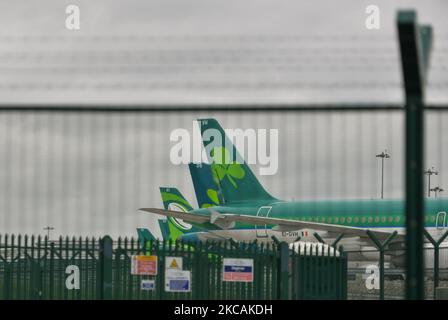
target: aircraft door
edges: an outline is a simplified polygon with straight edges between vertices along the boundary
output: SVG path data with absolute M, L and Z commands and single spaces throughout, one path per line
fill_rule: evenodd
M 259 238 L 264 238 L 268 237 L 267 230 L 267 225 L 265 224 L 263 225 L 255 225 L 256 232 L 256 236 Z M 272 208 L 271 206 L 263 206 L 259 208 L 257 212 L 257 217 L 268 217 L 270 212 Z
M 436 229 L 438 230 L 442 230 L 446 228 L 447 226 L 446 221 L 447 223 L 446 218 L 447 213 L 443 211 L 441 212 L 439 212 L 436 217 Z

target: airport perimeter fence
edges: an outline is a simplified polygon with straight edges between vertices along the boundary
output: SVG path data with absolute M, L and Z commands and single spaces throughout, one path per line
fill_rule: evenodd
M 294 110 L 220 109 L 211 111 L 173 110 L 81 110 L 12 110 L 2 113 L 3 124 L 11 129 L 1 139 L 7 142 L 5 154 L 7 167 L 16 161 L 28 170 L 18 171 L 9 170 L 3 181 L 6 192 L 1 196 L 4 212 L 15 212 L 13 220 L 3 216 L 3 224 L 17 230 L 38 225 L 48 217 L 57 228 L 76 227 L 81 230 L 87 221 L 97 221 L 97 225 L 117 230 L 121 227 L 120 213 L 133 213 L 138 217 L 137 208 L 150 203 L 157 203 L 157 186 L 162 183 L 184 186 L 187 179 L 180 170 L 171 173 L 165 164 L 152 167 L 158 156 L 142 150 L 152 148 L 159 143 L 156 132 L 165 126 L 174 129 L 201 117 L 214 117 L 229 122 L 239 115 L 236 127 L 267 126 L 281 128 L 284 133 L 278 145 L 291 144 L 300 148 L 280 150 L 279 177 L 272 179 L 260 177 L 276 195 L 299 194 L 306 199 L 351 198 L 380 197 L 381 175 L 375 157 L 382 145 L 387 145 L 392 157 L 385 162 L 384 197 L 402 197 L 404 187 L 401 163 L 406 160 L 403 146 L 404 110 L 401 106 L 355 106 L 301 106 Z M 65 284 L 67 276 L 65 272 L 66 263 L 56 259 L 51 270 L 48 260 L 42 260 L 45 272 L 25 259 L 9 266 L 0 262 L 0 299 L 101 299 L 97 280 L 98 240 L 85 240 L 80 241 L 87 247 L 77 254 L 81 273 L 81 290 L 67 290 Z M 279 281 L 272 273 L 278 266 L 270 264 L 270 275 L 264 274 L 263 279 L 271 277 L 271 282 L 264 282 L 260 285 L 211 283 L 208 287 L 199 281 L 197 285 L 215 289 L 207 293 L 193 291 L 199 266 L 192 270 L 192 293 L 168 293 L 162 290 L 164 283 L 161 276 L 156 282 L 156 292 L 141 290 L 142 277 L 129 275 L 130 262 L 122 260 L 113 263 L 120 265 L 113 273 L 112 299 L 244 299 L 276 299 L 280 295 L 275 289 Z M 406 265 L 397 266 L 388 262 L 387 251 L 384 272 L 384 285 L 367 285 L 369 273 L 380 272 L 368 265 L 380 265 L 377 257 L 359 266 L 349 264 L 353 257 L 367 253 L 347 249 L 348 270 L 338 281 L 345 281 L 347 299 L 404 299 L 406 295 Z M 425 109 L 428 132 L 425 141 L 431 156 L 426 159 L 437 164 L 440 176 L 444 175 L 446 140 L 441 133 L 448 120 L 448 107 L 430 106 Z M 433 258 L 425 267 L 425 299 L 435 299 Z M 97 163 L 84 163 L 86 153 L 94 157 L 103 153 L 117 157 L 114 167 L 108 167 L 107 157 Z M 440 263 L 438 287 L 448 287 L 446 265 Z M 57 216 L 59 212 L 70 211 L 69 202 L 59 201 L 66 198 L 73 202 L 77 213 L 64 220 Z M 215 273 L 209 277 L 218 277 L 221 271 L 210 263 L 221 261 L 214 257 L 203 264 L 205 270 Z M 93 199 L 86 202 L 72 200 L 85 193 L 84 189 Z M 80 240 L 71 238 L 62 245 L 76 248 Z M 137 253 L 137 241 L 128 240 L 126 245 Z M 32 128 L 38 131 L 29 142 L 25 138 Z M 65 260 L 70 260 L 72 253 L 65 251 L 58 254 Z M 35 212 L 32 218 L 18 218 L 23 212 Z M 192 256 L 186 253 L 184 264 L 192 266 Z M 325 297 L 322 293 L 312 294 L 308 293 L 301 297 Z M 160 146 L 162 154 L 169 154 L 169 145 Z M 27 179 L 29 167 L 36 170 L 31 179 Z M 124 138 L 116 140 L 104 138 L 110 134 Z M 434 256 L 434 252 L 426 247 L 424 255 Z M 131 127 L 136 128 L 137 135 L 128 135 Z M 319 287 L 319 282 L 309 282 L 310 288 Z M 311 221 L 328 223 L 317 216 Z M 141 224 L 136 217 L 134 225 L 147 225 L 145 220 Z M 357 226 L 353 220 L 344 222 L 349 226 Z M 284 298 L 299 298 L 291 292 Z M 90 175 L 84 176 L 80 169 L 87 169 Z M 437 195 L 441 201 L 445 198 L 442 192 Z M 23 134 L 17 132 L 21 128 L 27 128 Z M 318 281 L 306 274 L 305 279 Z M 190 192 L 186 198 L 192 199 L 194 195 Z M 433 175 L 432 188 L 437 184 Z M 448 220 L 441 227 L 446 230 Z M 440 249 L 440 256 L 448 250 Z M 53 191 L 44 193 L 45 187 Z M 34 247 L 35 255 L 40 249 Z M 28 201 L 20 200 L 23 195 Z M 121 249 L 114 248 L 114 254 Z M 432 190 L 431 199 L 436 195 Z M 57 242 L 47 244 L 57 246 Z M 43 157 L 45 153 L 49 163 Z
M 344 250 L 340 245 L 339 252 L 328 246 L 320 253 L 312 247 L 299 247 L 297 251 L 290 248 L 267 244 L 226 242 L 222 243 L 200 242 L 195 244 L 169 241 L 152 241 L 143 246 L 134 238 L 119 239 L 113 242 L 108 236 L 102 239 L 88 238 L 61 238 L 56 241 L 50 241 L 45 237 L 15 236 L 0 236 L 0 299 L 158 299 L 210 299 L 214 300 L 235 299 L 357 299 L 390 299 L 405 299 L 405 249 L 385 249 L 384 270 L 381 274 L 380 252 L 373 247 L 356 250 Z M 435 287 L 448 287 L 448 247 L 444 244 L 439 249 L 438 268 L 435 264 L 436 254 L 432 245 L 427 244 L 424 251 L 425 263 L 425 299 L 436 299 Z M 166 257 L 181 257 L 182 270 L 191 270 L 191 292 L 170 292 L 165 290 Z M 253 259 L 253 282 L 223 282 L 223 258 Z M 158 256 L 157 275 L 153 276 L 132 274 L 132 255 Z M 79 288 L 70 288 L 74 265 L 79 271 Z M 145 280 L 154 280 L 152 289 L 141 288 Z M 108 245 L 111 256 L 106 255 Z M 110 241 L 104 245 L 104 239 Z M 288 260 L 281 261 L 282 256 Z
M 179 128 L 188 128 L 196 118 L 217 118 L 224 127 L 279 129 L 278 171 L 274 179 L 260 177 L 266 188 L 285 200 L 361 199 L 394 198 L 406 199 L 406 224 L 424 226 L 423 196 L 420 188 L 423 184 L 423 160 L 428 167 L 435 163 L 439 170 L 438 177 L 443 185 L 446 144 L 445 124 L 448 120 L 448 105 L 425 105 L 423 98 L 424 76 L 419 72 L 429 65 L 427 40 L 423 45 L 422 60 L 412 47 L 416 42 L 415 28 L 398 32 L 410 43 L 402 43 L 402 62 L 406 100 L 403 105 L 359 103 L 323 105 L 153 105 L 0 105 L 0 142 L 3 147 L 0 203 L 2 212 L 0 224 L 5 232 L 34 232 L 38 228 L 55 226 L 59 234 L 77 234 L 73 230 L 81 230 L 83 234 L 98 234 L 98 228 L 104 233 L 131 234 L 137 226 L 148 225 L 151 221 L 135 218 L 138 208 L 161 203 L 157 188 L 166 184 L 184 187 L 190 200 L 194 197 L 188 174 L 170 161 L 170 133 Z M 10 245 L 12 236 L 3 247 L 0 281 L 2 298 L 88 299 L 111 298 L 128 298 L 177 297 L 200 298 L 203 293 L 193 291 L 189 294 L 159 292 L 164 284 L 158 280 L 155 292 L 139 291 L 141 283 L 129 275 L 129 253 L 140 252 L 136 241 L 121 239 L 121 247 L 114 243 L 112 255 L 118 257 L 108 270 L 98 269 L 101 260 L 99 239 L 64 239 L 56 242 L 15 236 L 15 245 Z M 278 292 L 280 282 L 272 273 L 282 274 L 272 256 L 254 254 L 253 259 L 266 259 L 266 272 L 258 276 L 264 279 L 263 290 L 251 288 L 246 284 L 231 284 L 223 291 L 223 284 L 212 282 L 218 292 L 209 294 L 214 297 L 263 298 L 287 297 L 284 291 Z M 197 274 L 206 274 L 205 270 L 214 270 L 209 279 L 218 279 L 220 258 L 209 251 L 195 258 L 182 246 L 178 248 L 185 256 L 185 265 L 192 268 L 192 289 L 195 285 Z M 411 228 L 408 251 L 411 261 L 406 272 L 415 285 L 423 275 L 419 257 L 423 228 Z M 80 266 L 82 291 L 65 289 L 66 265 L 76 259 Z M 361 277 L 362 270 L 348 269 L 348 289 L 348 298 L 366 298 L 379 297 L 378 289 L 354 289 L 351 283 L 354 274 Z M 428 181 L 428 197 L 444 198 L 442 190 Z M 404 297 L 402 284 L 397 291 L 388 290 L 387 278 L 384 298 Z M 389 279 L 404 270 L 391 264 L 385 267 L 385 276 Z M 115 282 L 105 291 L 98 284 L 104 275 Z M 406 298 L 418 298 L 419 287 L 408 287 Z M 310 221 L 328 223 L 327 217 L 315 215 Z M 342 224 L 353 227 L 364 227 L 353 219 Z M 363 253 L 347 250 L 348 258 Z M 382 83 L 379 93 L 387 89 L 388 83 Z M 351 86 L 337 82 L 337 89 Z M 402 215 L 399 227 L 407 227 Z M 430 263 L 425 271 L 430 282 Z M 442 267 L 440 286 L 445 286 Z M 194 259 L 208 267 L 203 269 L 195 263 Z M 434 290 L 429 290 L 424 297 L 431 298 Z M 440 227 L 447 230 L 446 219 Z M 423 138 L 423 120 L 427 134 Z M 374 158 L 384 151 L 382 159 Z M 244 290 L 230 293 L 236 287 Z M 345 282 L 343 273 L 339 280 Z
M 28 229 L 49 217 L 58 228 L 69 225 L 83 228 L 83 221 L 98 221 L 99 225 L 109 228 L 122 224 L 118 218 L 121 212 L 133 212 L 138 215 L 136 208 L 144 206 L 158 201 L 153 194 L 157 193 L 156 186 L 163 181 L 183 186 L 186 179 L 179 170 L 171 174 L 165 166 L 150 167 L 156 156 L 137 151 L 157 145 L 156 137 L 149 133 L 152 126 L 158 131 L 164 127 L 177 128 L 194 119 L 206 116 L 228 121 L 239 114 L 237 127 L 266 125 L 267 118 L 271 127 L 280 128 L 286 133 L 278 145 L 288 143 L 302 147 L 295 150 L 281 150 L 279 169 L 280 176 L 273 179 L 259 178 L 269 183 L 267 190 L 275 190 L 275 194 L 300 194 L 309 199 L 344 198 L 361 198 L 370 193 L 372 198 L 379 198 L 381 180 L 374 155 L 384 143 L 393 151 L 391 159 L 385 161 L 384 197 L 402 197 L 404 186 L 399 181 L 403 176 L 401 163 L 405 161 L 403 146 L 404 108 L 395 106 L 373 106 L 364 107 L 319 106 L 299 107 L 295 110 L 223 110 L 204 111 L 182 110 L 91 110 L 11 110 L 2 114 L 3 124 L 11 128 L 9 133 L 1 138 L 8 142 L 5 153 L 10 167 L 16 158 L 24 167 L 37 169 L 31 180 L 26 180 L 27 170 L 18 172 L 16 177 L 11 170 L 3 180 L 6 192 L 2 195 L 4 212 L 15 212 L 14 220 L 3 216 L 3 224 L 18 230 L 16 222 Z M 82 290 L 66 290 L 66 263 L 55 259 L 52 268 L 47 260 L 42 260 L 45 272 L 28 260 L 21 260 L 9 267 L 0 261 L 0 299 L 101 299 L 97 278 L 98 240 L 82 238 L 83 253 L 64 251 L 58 254 L 67 261 L 74 255 L 79 258 Z M 164 283 L 161 276 L 156 283 L 156 292 L 141 290 L 142 277 L 129 275 L 130 262 L 122 260 L 113 263 L 120 265 L 113 273 L 112 299 L 233 299 L 276 299 L 280 295 L 275 289 L 279 282 L 272 272 L 278 267 L 275 263 L 262 277 L 273 279 L 260 285 L 209 283 L 210 293 L 193 291 L 199 266 L 192 270 L 192 293 L 168 293 L 162 290 Z M 347 299 L 405 299 L 406 265 L 397 266 L 388 262 L 387 251 L 384 272 L 384 285 L 367 285 L 369 273 L 380 272 L 368 265 L 380 265 L 377 258 L 357 266 L 349 263 L 353 257 L 367 253 L 347 249 L 348 270 L 338 281 L 345 281 Z M 444 172 L 446 141 L 441 133 L 448 120 L 448 107 L 430 106 L 425 109 L 428 132 L 425 142 L 432 155 L 428 162 L 436 162 L 441 176 Z M 116 176 L 107 165 L 99 169 L 94 165 L 83 166 L 85 151 L 94 157 L 103 152 L 112 156 L 115 142 L 118 146 L 117 157 Z M 93 198 L 89 203 L 73 202 L 78 213 L 63 221 L 57 214 L 70 209 L 68 203 L 59 202 L 56 197 L 75 199 L 82 188 Z M 425 299 L 435 299 L 433 258 L 425 267 Z M 28 144 L 18 131 L 19 128 L 36 129 L 38 133 L 30 141 L 35 144 L 27 149 Z M 438 287 L 448 287 L 446 265 L 440 262 Z M 210 263 L 219 261 L 215 256 L 202 265 L 215 274 L 209 277 L 218 277 L 221 271 Z M 116 141 L 104 139 L 109 134 L 126 137 L 131 126 L 140 133 Z M 77 248 L 80 240 L 69 239 L 61 245 Z M 128 240 L 126 246 L 133 252 L 137 252 L 137 241 Z M 18 218 L 22 213 L 34 210 L 35 214 L 31 219 Z M 186 253 L 184 264 L 192 266 L 192 256 Z M 300 298 L 324 296 L 322 292 L 313 295 L 308 292 Z M 81 168 L 87 168 L 91 175 L 82 177 Z M 433 256 L 434 252 L 426 247 L 424 256 Z M 49 193 L 41 193 L 46 188 L 53 189 L 54 197 Z M 48 155 L 50 162 L 46 163 L 39 153 Z M 310 288 L 319 287 L 319 282 L 309 282 Z M 164 154 L 169 152 L 169 146 L 160 146 Z M 284 298 L 299 298 L 291 292 Z M 289 170 L 295 174 L 285 176 L 283 170 Z M 354 219 L 345 225 L 357 226 Z M 316 216 L 312 221 L 327 222 Z M 445 197 L 442 192 L 437 195 L 442 201 Z M 22 201 L 18 195 L 24 196 L 30 201 Z M 305 273 L 305 279 L 316 280 Z M 432 188 L 437 184 L 433 175 Z M 59 246 L 57 241 L 47 246 Z M 342 296 L 326 294 L 328 298 Z M 58 157 L 60 162 L 50 166 Z M 151 184 L 143 177 L 151 177 Z M 446 230 L 448 220 L 441 227 Z M 448 250 L 440 249 L 441 256 Z M 40 250 L 34 246 L 34 255 Z M 121 249 L 114 248 L 115 255 Z M 287 158 L 295 159 L 292 164 Z M 187 198 L 194 198 L 190 192 Z M 434 222 L 426 221 L 429 226 Z M 64 144 L 75 141 L 72 145 Z
M 0 236 L 0 299 L 71 299 L 127 299 L 131 300 L 166 299 L 202 299 L 221 300 L 232 299 L 236 300 L 259 299 L 263 300 L 282 299 L 347 299 L 346 287 L 347 257 L 334 250 L 321 254 L 314 248 L 310 247 L 291 251 L 285 242 L 277 245 L 250 243 L 222 242 L 202 242 L 192 243 L 165 241 L 150 241 L 142 246 L 134 239 L 119 239 L 115 242 L 108 236 L 99 239 L 81 238 L 61 238 L 56 241 L 49 241 L 47 237 L 11 236 Z M 246 267 L 250 267 L 244 278 L 232 279 L 227 278 L 226 258 L 233 260 L 247 259 Z M 177 271 L 188 271 L 190 279 L 180 278 L 188 288 L 177 287 L 171 288 L 167 282 L 172 275 L 167 273 L 172 266 L 166 265 L 169 257 L 175 258 Z M 157 256 L 153 274 L 141 275 L 138 266 L 134 266 L 133 259 L 153 259 Z
M 361 250 L 345 250 L 348 261 L 347 285 L 348 299 L 359 300 L 376 300 L 380 299 L 391 300 L 401 300 L 406 298 L 406 274 L 405 257 L 406 251 L 404 248 L 400 249 L 384 249 L 385 258 L 383 262 L 380 261 L 380 252 L 377 248 L 371 247 L 366 247 Z M 438 249 L 438 265 L 436 266 L 436 254 L 432 245 L 428 243 L 423 250 L 424 258 L 424 299 L 432 300 L 439 299 L 436 288 L 448 288 L 448 248 L 445 243 Z M 383 264 L 383 270 L 380 269 Z

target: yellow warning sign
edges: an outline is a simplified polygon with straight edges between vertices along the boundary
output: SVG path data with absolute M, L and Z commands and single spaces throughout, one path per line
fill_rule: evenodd
M 166 257 L 165 260 L 165 268 L 168 270 L 182 270 L 182 257 Z
M 175 258 L 174 258 L 171 263 L 170 265 L 170 269 L 171 268 L 177 269 L 178 267 L 178 265 Z

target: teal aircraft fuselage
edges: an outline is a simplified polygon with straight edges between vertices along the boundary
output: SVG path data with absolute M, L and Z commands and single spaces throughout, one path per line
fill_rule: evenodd
M 388 229 L 391 233 L 395 230 L 399 231 L 405 228 L 405 214 L 404 201 L 397 199 L 387 199 L 383 200 L 332 200 L 291 202 L 266 200 L 256 200 L 248 202 L 239 202 L 214 207 L 213 210 L 221 214 L 238 214 L 303 221 L 340 225 L 370 229 Z M 257 226 L 252 224 L 237 223 L 234 227 L 224 230 L 211 223 L 197 225 L 209 230 L 220 236 L 243 240 L 262 239 L 274 234 L 281 240 L 292 241 L 300 234 L 296 232 L 272 232 L 272 225 Z M 428 199 L 425 203 L 425 226 L 431 234 L 440 233 L 447 228 L 448 199 L 438 198 L 440 199 Z M 207 208 L 189 211 L 197 215 L 209 216 L 211 211 Z M 184 238 L 193 238 L 195 234 L 185 234 Z

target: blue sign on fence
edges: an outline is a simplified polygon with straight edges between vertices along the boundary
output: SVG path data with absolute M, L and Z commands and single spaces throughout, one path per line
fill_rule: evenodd
M 151 291 L 155 290 L 155 280 L 142 280 L 141 283 L 141 290 L 147 290 Z
M 169 270 L 167 270 L 165 274 L 165 291 L 170 292 L 190 292 L 191 290 L 191 272 L 189 271 Z
M 223 265 L 223 281 L 240 282 L 253 282 L 253 259 L 242 259 L 224 258 Z

